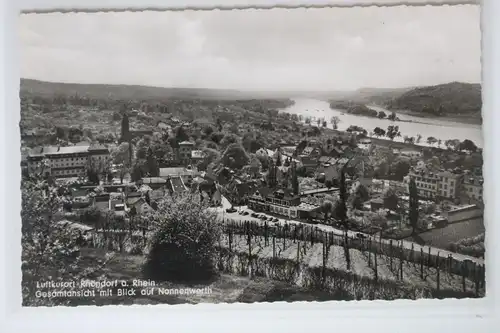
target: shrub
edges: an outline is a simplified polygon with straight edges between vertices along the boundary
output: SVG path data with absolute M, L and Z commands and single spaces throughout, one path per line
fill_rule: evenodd
M 151 216 L 153 235 L 150 241 L 145 270 L 145 274 L 151 278 L 157 280 L 181 281 L 185 282 L 207 280 L 213 277 L 216 271 L 217 246 L 222 233 L 222 226 L 217 220 L 217 213 L 207 210 L 209 202 L 200 202 L 199 196 L 190 193 L 182 196 L 167 197 L 158 205 L 158 209 Z

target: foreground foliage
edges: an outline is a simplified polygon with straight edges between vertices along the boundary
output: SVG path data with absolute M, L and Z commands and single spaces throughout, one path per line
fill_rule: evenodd
M 222 230 L 215 213 L 207 210 L 208 202 L 200 202 L 198 194 L 188 194 L 180 196 L 167 197 L 159 204 L 158 208 L 151 217 L 153 233 L 149 246 L 149 252 L 144 272 L 151 278 L 157 280 L 188 281 L 209 279 L 216 274 L 215 260 L 217 256 L 217 245 L 222 233 Z

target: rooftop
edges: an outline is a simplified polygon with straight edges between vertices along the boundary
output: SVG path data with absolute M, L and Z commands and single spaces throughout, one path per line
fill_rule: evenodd
M 320 208 L 320 206 L 310 204 L 306 203 L 302 203 L 296 207 L 298 208 L 296 209 L 303 211 L 307 211 L 309 212 Z
M 145 177 L 141 179 L 143 184 L 165 184 L 167 181 L 164 179 L 160 177 Z
M 169 168 L 160 168 L 159 171 L 159 175 L 160 177 L 177 176 L 188 175 L 192 175 L 196 172 L 193 170 L 189 170 L 183 167 L 173 167 Z
M 195 150 L 191 151 L 191 157 L 193 158 L 202 159 L 204 156 L 204 152 L 201 150 Z
M 83 153 L 88 152 L 90 145 L 86 144 L 88 145 L 74 146 L 69 146 L 65 147 L 53 146 L 37 147 L 33 149 L 29 152 L 29 156 L 38 156 L 49 155 L 68 154 Z
M 194 145 L 194 143 L 189 141 L 182 141 L 184 142 L 180 142 L 179 145 L 179 146 L 186 145 Z

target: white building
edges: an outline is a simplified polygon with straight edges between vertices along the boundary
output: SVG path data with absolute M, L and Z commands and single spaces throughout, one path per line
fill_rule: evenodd
M 100 172 L 104 171 L 109 162 L 109 150 L 103 146 L 76 146 L 60 147 L 56 146 L 40 147 L 32 150 L 28 155 L 27 160 L 29 172 L 39 172 L 43 170 L 43 175 L 51 175 L 57 178 L 85 176 L 86 172 L 89 168 L 93 168 Z
M 459 192 L 463 176 L 462 174 L 456 174 L 449 171 L 435 171 L 424 168 L 419 170 L 411 170 L 408 176 L 404 178 L 404 183 L 408 185 L 411 178 L 415 180 L 418 195 L 423 198 L 431 198 L 440 197 L 449 199 L 453 199 L 457 197 Z
M 463 190 L 466 196 L 471 199 L 474 200 L 483 201 L 483 178 L 478 176 L 468 174 L 464 176 L 463 183 Z

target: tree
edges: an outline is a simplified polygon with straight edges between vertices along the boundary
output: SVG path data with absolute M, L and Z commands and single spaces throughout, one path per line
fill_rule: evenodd
M 135 151 L 136 159 L 145 159 L 147 155 L 148 150 L 151 145 L 151 137 L 149 136 L 144 136 L 137 142 Z
M 393 176 L 396 180 L 402 181 L 405 176 L 409 173 L 410 168 L 410 164 L 407 160 L 402 158 L 397 158 L 391 165 L 391 172 Z
M 419 214 L 419 210 L 418 191 L 416 185 L 415 180 L 412 178 L 409 183 L 409 218 L 410 224 L 412 228 L 412 234 L 415 236 L 418 225 Z
M 461 151 L 475 152 L 479 149 L 478 148 L 471 140 L 467 139 L 463 140 L 458 146 L 458 150 Z
M 223 126 L 220 118 L 217 118 L 216 124 L 217 126 L 218 131 L 221 132 L 222 132 L 223 128 Z
M 221 161 L 224 166 L 235 169 L 241 169 L 249 163 L 250 159 L 248 155 L 244 149 L 240 144 L 236 143 L 231 143 L 227 148 L 221 157 Z
M 59 219 L 58 212 L 62 202 L 55 188 L 49 187 L 47 183 L 39 179 L 25 180 L 21 183 L 22 200 L 21 218 L 22 270 L 22 306 L 70 305 L 72 301 L 67 298 L 37 298 L 35 292 L 41 290 L 36 287 L 36 281 L 51 281 L 55 282 L 70 281 L 77 281 L 82 276 L 83 270 L 80 265 L 79 248 L 85 241 L 78 231 L 72 229 L 67 225 L 58 223 Z
M 206 125 L 203 129 L 203 132 L 206 137 L 210 136 L 214 131 L 212 127 L 210 125 Z
M 282 158 L 280 153 L 278 151 L 276 162 L 276 166 L 280 167 L 281 165 L 282 167 Z
M 176 139 L 178 143 L 189 140 L 189 136 L 182 125 L 181 125 L 177 127 L 175 133 L 175 139 Z
M 126 112 L 124 111 L 123 113 L 121 125 L 121 136 L 120 141 L 123 142 L 129 142 L 131 138 L 130 134 L 129 123 L 129 118 Z
M 395 126 L 391 125 L 387 128 L 386 136 L 392 140 L 393 142 L 394 138 L 401 136 L 401 134 L 399 130 L 399 126 Z
M 221 140 L 224 138 L 224 134 L 220 132 L 215 132 L 210 135 L 210 140 L 217 144 L 217 145 L 220 144 Z
M 347 269 L 350 269 L 350 255 L 348 245 L 348 231 L 347 208 L 347 202 L 348 196 L 347 191 L 346 178 L 345 176 L 346 172 L 346 168 L 350 160 L 346 163 L 345 163 L 341 170 L 340 184 L 339 193 L 339 199 L 340 199 L 335 212 L 337 217 L 340 221 L 344 228 L 344 251 L 346 258 Z
M 144 163 L 143 165 L 144 160 L 138 160 L 134 165 L 132 168 L 131 173 L 131 180 L 135 182 L 136 182 L 143 178 L 144 176 Z
M 113 162 L 113 163 L 121 165 L 128 165 L 128 164 L 130 160 L 129 156 L 130 152 L 129 146 L 130 144 L 126 142 L 123 142 L 111 152 L 111 158 Z
M 89 182 L 93 184 L 99 184 L 99 177 L 98 173 L 95 169 L 91 168 L 88 168 L 87 171 L 87 177 Z
M 389 120 L 394 121 L 396 120 L 396 116 L 395 112 L 391 112 L 391 114 L 387 117 Z
M 203 171 L 207 170 L 208 166 L 209 165 L 214 162 L 220 159 L 221 155 L 217 150 L 208 148 L 204 148 L 203 150 L 202 148 L 203 154 L 203 158 L 197 165 L 198 170 Z
M 383 128 L 377 127 L 373 130 L 373 134 L 377 137 L 381 137 L 386 135 L 386 134 L 385 130 L 381 129 Z
M 332 116 L 330 120 L 330 122 L 332 125 L 333 129 L 337 129 L 338 127 L 339 122 L 340 124 L 340 118 L 337 116 Z
M 378 115 L 378 118 L 382 119 L 386 117 L 386 113 L 383 111 L 379 111 L 377 117 Z
M 229 133 L 224 136 L 220 142 L 220 147 L 223 149 L 225 149 L 232 144 L 239 143 L 239 137 L 236 135 L 232 133 Z
M 384 179 L 386 177 L 389 170 L 389 168 L 388 163 L 384 160 L 383 160 L 375 167 L 374 172 L 374 177 L 376 178 L 380 178 Z
M 299 183 L 298 179 L 297 166 L 295 161 L 292 161 L 292 189 L 294 194 L 297 195 L 299 194 Z
M 147 160 L 146 158 L 148 171 L 150 177 L 157 177 L 159 173 L 159 170 L 157 162 L 155 157 L 151 148 L 149 148 L 147 152 Z
M 416 143 L 419 144 L 421 142 L 422 136 L 423 135 L 417 134 Z
M 393 189 L 389 187 L 384 191 L 383 196 L 383 200 L 384 208 L 389 209 L 395 211 L 398 209 L 398 202 L 399 200 L 397 195 Z
M 321 211 L 323 212 L 324 216 L 324 223 L 327 224 L 327 220 L 333 209 L 333 204 L 331 201 L 327 200 L 324 200 L 321 206 Z
M 158 208 L 150 217 L 153 231 L 153 235 L 150 241 L 150 251 L 145 266 L 145 272 L 147 276 L 155 280 L 165 280 L 186 282 L 210 280 L 216 273 L 216 266 L 217 246 L 222 234 L 222 227 L 218 220 L 216 213 L 208 210 L 209 202 L 200 202 L 198 194 L 189 193 L 179 196 L 172 197 L 168 196 L 158 204 Z
M 445 142 L 445 146 L 450 150 L 455 150 L 459 147 L 460 143 L 461 142 L 457 139 L 452 139 L 450 140 L 446 140 Z
M 362 209 L 364 202 L 368 200 L 370 196 L 368 190 L 364 185 L 360 184 L 355 188 L 354 194 L 352 198 L 352 203 L 353 208 L 358 209 Z
M 430 146 L 431 145 L 435 144 L 438 140 L 435 138 L 431 136 L 427 138 L 427 142 Z

